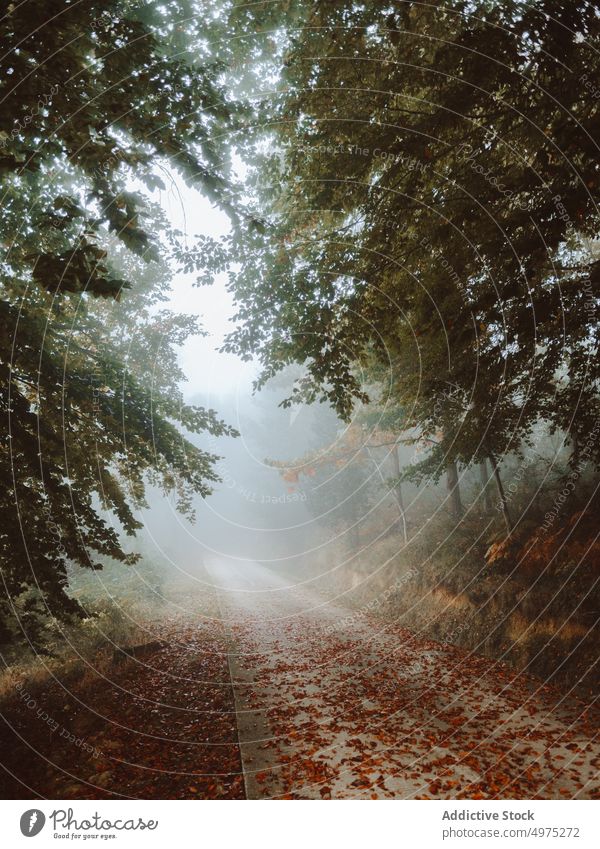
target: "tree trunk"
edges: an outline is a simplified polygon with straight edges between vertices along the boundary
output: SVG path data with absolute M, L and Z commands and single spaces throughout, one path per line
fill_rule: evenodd
M 578 435 L 576 431 L 574 431 L 571 438 L 572 445 L 571 462 L 572 468 L 576 468 L 577 464 L 579 460 L 580 448 Z
M 356 551 L 360 546 L 360 521 L 359 512 L 356 508 L 356 505 L 350 502 L 349 507 L 348 525 L 347 530 L 348 538 L 348 543 L 352 551 Z
M 401 473 L 398 449 L 398 445 L 397 444 L 392 447 L 391 456 L 392 465 L 395 481 L 394 489 L 393 491 L 398 507 L 402 523 L 404 542 L 407 543 L 407 530 L 404 505 L 403 500 L 402 488 L 400 478 Z
M 513 525 L 508 505 L 497 462 L 493 454 L 490 451 L 488 455 L 493 472 L 498 492 L 502 512 L 506 528 L 509 535 L 512 533 Z
M 491 512 L 493 506 L 492 503 L 492 498 L 489 486 L 489 481 L 487 465 L 487 460 L 484 458 L 479 464 L 483 506 L 484 512 Z
M 460 487 L 456 462 L 454 461 L 447 466 L 447 487 L 450 497 L 450 501 L 451 513 L 455 519 L 460 519 L 464 512 L 460 491 Z

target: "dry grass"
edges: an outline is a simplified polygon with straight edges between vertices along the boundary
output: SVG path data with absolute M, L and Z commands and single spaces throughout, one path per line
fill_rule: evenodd
M 102 596 L 88 585 L 76 594 L 90 616 L 69 624 L 49 623 L 47 647 L 50 654 L 38 654 L 21 646 L 5 650 L 0 655 L 0 706 L 17 695 L 17 685 L 26 685 L 27 691 L 33 694 L 42 690 L 52 677 L 56 677 L 63 681 L 77 681 L 82 688 L 97 685 L 98 677 L 110 677 L 115 648 L 143 644 L 156 639 L 157 626 L 170 618 L 181 616 L 184 611 L 191 617 L 218 616 L 218 609 L 210 608 L 210 599 L 197 583 L 179 579 L 163 584 L 159 593 L 137 593 L 130 587 L 113 587 L 113 597 Z
M 563 622 L 550 618 L 537 620 L 532 622 L 517 612 L 512 615 L 509 620 L 508 637 L 516 644 L 523 642 L 529 642 L 538 637 L 549 638 L 558 638 L 568 643 L 586 637 L 589 630 L 579 623 Z

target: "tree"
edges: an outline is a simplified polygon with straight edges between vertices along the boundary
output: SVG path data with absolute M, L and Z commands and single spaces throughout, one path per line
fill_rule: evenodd
M 28 638 L 35 642 L 37 614 L 65 615 L 82 612 L 67 592 L 67 563 L 98 569 L 103 555 L 128 564 L 135 558 L 122 547 L 122 533 L 132 535 L 139 526 L 134 507 L 142 503 L 147 480 L 177 492 L 181 509 L 190 512 L 193 492 L 206 495 L 215 476 L 212 455 L 195 448 L 180 431 L 230 432 L 213 411 L 185 405 L 177 385 L 181 378 L 174 347 L 197 329 L 195 322 L 159 311 L 158 304 L 168 285 L 168 270 L 159 258 L 177 237 L 149 206 L 143 191 L 164 188 L 159 172 L 165 161 L 234 215 L 223 157 L 212 137 L 232 125 L 234 105 L 225 103 L 216 81 L 219 71 L 191 20 L 176 21 L 191 4 L 147 5 L 139 14 L 127 0 L 83 1 L 70 5 L 54 0 L 9 4 L 0 21 L 0 35 L 5 51 L 0 62 L 0 175 L 2 186 L 1 240 L 5 249 L 0 268 L 0 405 L 4 422 L 0 498 L 2 575 L 6 597 L 0 604 L 0 640 L 14 635 L 15 613 Z M 170 55 L 176 40 L 196 52 Z
M 596 142 L 600 110 L 584 84 L 598 64 L 597 42 L 600 22 L 592 2 L 494 3 L 362 4 L 346 1 L 291 4 L 278 20 L 286 33 L 278 92 L 262 115 L 259 136 L 248 133 L 238 150 L 251 162 L 248 181 L 254 190 L 266 183 L 255 211 L 263 226 L 243 224 L 232 233 L 228 248 L 240 265 L 231 270 L 231 287 L 238 302 L 238 326 L 228 341 L 228 349 L 260 358 L 266 379 L 290 362 L 306 362 L 310 378 L 297 388 L 296 397 L 325 397 L 347 418 L 356 399 L 365 399 L 358 366 L 375 354 L 383 366 L 393 364 L 395 397 L 424 436 L 442 435 L 427 461 L 437 476 L 457 463 L 489 460 L 501 487 L 499 464 L 504 453 L 520 451 L 541 418 L 581 443 L 600 413 L 598 345 L 600 264 L 585 248 L 585 238 L 597 234 L 598 171 Z M 258 26 L 276 13 L 258 6 L 247 12 Z
M 492 509 L 492 500 L 489 486 L 488 463 L 485 457 L 479 464 L 482 506 L 483 511 L 489 513 Z

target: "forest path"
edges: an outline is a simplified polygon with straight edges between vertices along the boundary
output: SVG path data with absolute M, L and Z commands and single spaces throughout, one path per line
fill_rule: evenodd
M 229 643 L 229 666 L 232 677 L 246 793 L 249 798 L 588 798 L 600 795 L 600 744 L 597 720 L 578 699 L 564 697 L 526 675 L 518 675 L 503 664 L 416 636 L 402 627 L 382 623 L 319 598 L 308 587 L 294 586 L 266 566 L 252 561 L 217 560 L 206 564 L 218 596 Z

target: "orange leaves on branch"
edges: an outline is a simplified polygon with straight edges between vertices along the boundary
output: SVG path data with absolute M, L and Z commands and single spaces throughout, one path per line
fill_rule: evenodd
M 390 431 L 372 429 L 367 432 L 359 425 L 348 426 L 336 439 L 332 444 L 317 451 L 294 460 L 289 459 L 279 460 L 268 459 L 264 461 L 270 467 L 278 469 L 282 478 L 286 483 L 295 484 L 299 482 L 299 478 L 303 475 L 309 478 L 314 478 L 319 470 L 326 469 L 341 469 L 357 463 L 369 463 L 373 461 L 369 449 L 384 449 L 391 450 L 398 440 L 398 435 Z

